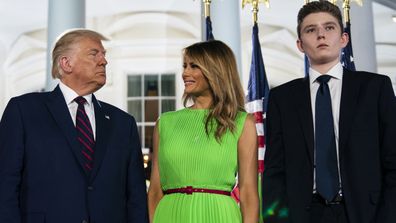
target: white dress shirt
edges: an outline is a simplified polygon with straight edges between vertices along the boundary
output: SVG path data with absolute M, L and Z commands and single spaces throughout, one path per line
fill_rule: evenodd
M 59 84 L 60 89 L 64 97 L 69 110 L 69 112 L 73 121 L 74 125 L 76 125 L 76 117 L 78 105 L 74 100 L 75 98 L 79 96 L 74 90 L 70 88 L 60 81 Z M 89 95 L 82 96 L 86 99 L 87 103 L 84 104 L 84 108 L 89 119 L 93 131 L 94 139 L 96 139 L 96 128 L 95 119 L 94 106 L 92 102 L 92 94 L 89 94 Z
M 334 126 L 335 138 L 337 157 L 337 161 L 340 184 L 341 186 L 341 181 L 339 159 L 339 122 L 340 106 L 342 86 L 343 68 L 341 64 L 342 63 L 338 63 L 330 69 L 326 74 L 332 77 L 329 81 L 328 84 L 331 96 L 332 110 Z M 310 89 L 311 97 L 311 104 L 314 128 L 314 134 L 315 132 L 315 108 L 316 96 L 318 89 L 320 85 L 316 79 L 322 74 L 311 68 L 310 67 L 309 72 Z M 315 193 L 316 189 L 315 168 L 314 169 L 314 183 L 313 188 Z M 316 161 L 316 147 L 315 149 L 314 156 Z

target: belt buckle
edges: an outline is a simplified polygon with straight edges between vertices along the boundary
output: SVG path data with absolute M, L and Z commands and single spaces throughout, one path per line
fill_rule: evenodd
M 338 193 L 334 198 L 333 200 L 329 201 L 325 199 L 324 200 L 326 205 L 332 205 L 341 204 L 343 200 L 343 199 L 342 195 Z
M 187 186 L 186 188 L 185 186 L 184 193 L 186 193 L 188 195 L 192 195 L 193 193 L 193 187 L 191 186 Z

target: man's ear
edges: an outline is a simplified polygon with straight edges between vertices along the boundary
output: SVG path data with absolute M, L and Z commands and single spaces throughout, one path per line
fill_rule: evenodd
M 349 41 L 349 37 L 348 33 L 344 32 L 341 34 L 341 40 L 340 38 L 342 48 L 346 47 L 346 45 L 347 45 Z
M 303 47 L 302 40 L 298 39 L 297 39 L 296 43 L 297 47 L 298 48 L 300 52 L 305 53 L 305 51 Z
M 71 72 L 72 71 L 72 67 L 70 63 L 70 58 L 66 56 L 61 56 L 60 60 L 59 58 L 59 63 L 60 67 L 64 72 L 65 73 L 67 74 Z

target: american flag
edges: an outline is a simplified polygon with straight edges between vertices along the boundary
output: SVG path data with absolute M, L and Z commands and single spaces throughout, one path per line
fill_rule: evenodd
M 263 211 L 262 213 L 261 192 L 261 185 L 262 175 L 264 171 L 264 164 L 265 142 L 264 132 L 265 126 L 265 115 L 267 107 L 267 102 L 269 91 L 269 87 L 267 79 L 263 60 L 262 56 L 261 47 L 258 36 L 258 27 L 256 22 L 253 27 L 252 40 L 252 59 L 251 63 L 249 80 L 248 85 L 247 103 L 244 105 L 247 111 L 255 116 L 259 147 L 258 150 L 259 157 L 258 158 L 259 163 L 258 164 L 258 185 L 260 200 L 260 223 L 263 219 L 262 217 Z
M 351 27 L 351 26 L 350 22 L 346 22 L 346 25 L 343 31 L 349 35 L 349 41 L 345 48 L 343 48 L 341 56 L 341 62 L 344 67 L 350 70 L 354 71 L 356 70 L 354 62 L 352 46 Z
M 213 40 L 214 40 L 214 38 L 212 30 L 212 25 L 211 21 L 210 16 L 207 16 L 206 19 L 206 41 Z
M 309 60 L 306 54 L 304 54 L 304 58 L 305 70 L 305 75 L 304 73 L 305 77 L 307 77 L 309 76 L 309 71 L 310 65 Z

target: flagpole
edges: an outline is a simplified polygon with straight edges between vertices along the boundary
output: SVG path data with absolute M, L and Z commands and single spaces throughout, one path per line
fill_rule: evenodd
M 343 6 L 344 20 L 345 24 L 350 22 L 350 8 L 351 2 L 355 1 L 359 6 L 362 6 L 363 4 L 363 0 L 343 0 Z M 337 0 L 330 0 L 330 2 L 336 5 L 337 4 Z M 306 1 L 308 0 L 304 0 Z M 309 0 L 308 1 L 309 3 Z
M 344 0 L 343 3 L 344 17 L 345 23 L 349 23 L 350 21 L 350 0 Z
M 212 23 L 210 17 L 210 8 L 211 0 L 203 0 L 204 7 L 205 25 L 206 29 L 205 30 L 206 36 L 205 41 L 214 40 L 214 38 L 212 28 Z
M 264 3 L 268 9 L 269 7 L 269 0 L 242 0 L 242 8 L 244 8 L 246 4 L 252 4 L 253 20 L 254 24 L 257 23 L 257 17 L 259 9 L 259 3 Z
M 203 2 L 205 6 L 204 15 L 205 13 L 205 18 L 210 16 L 210 8 L 211 0 L 203 0 Z

